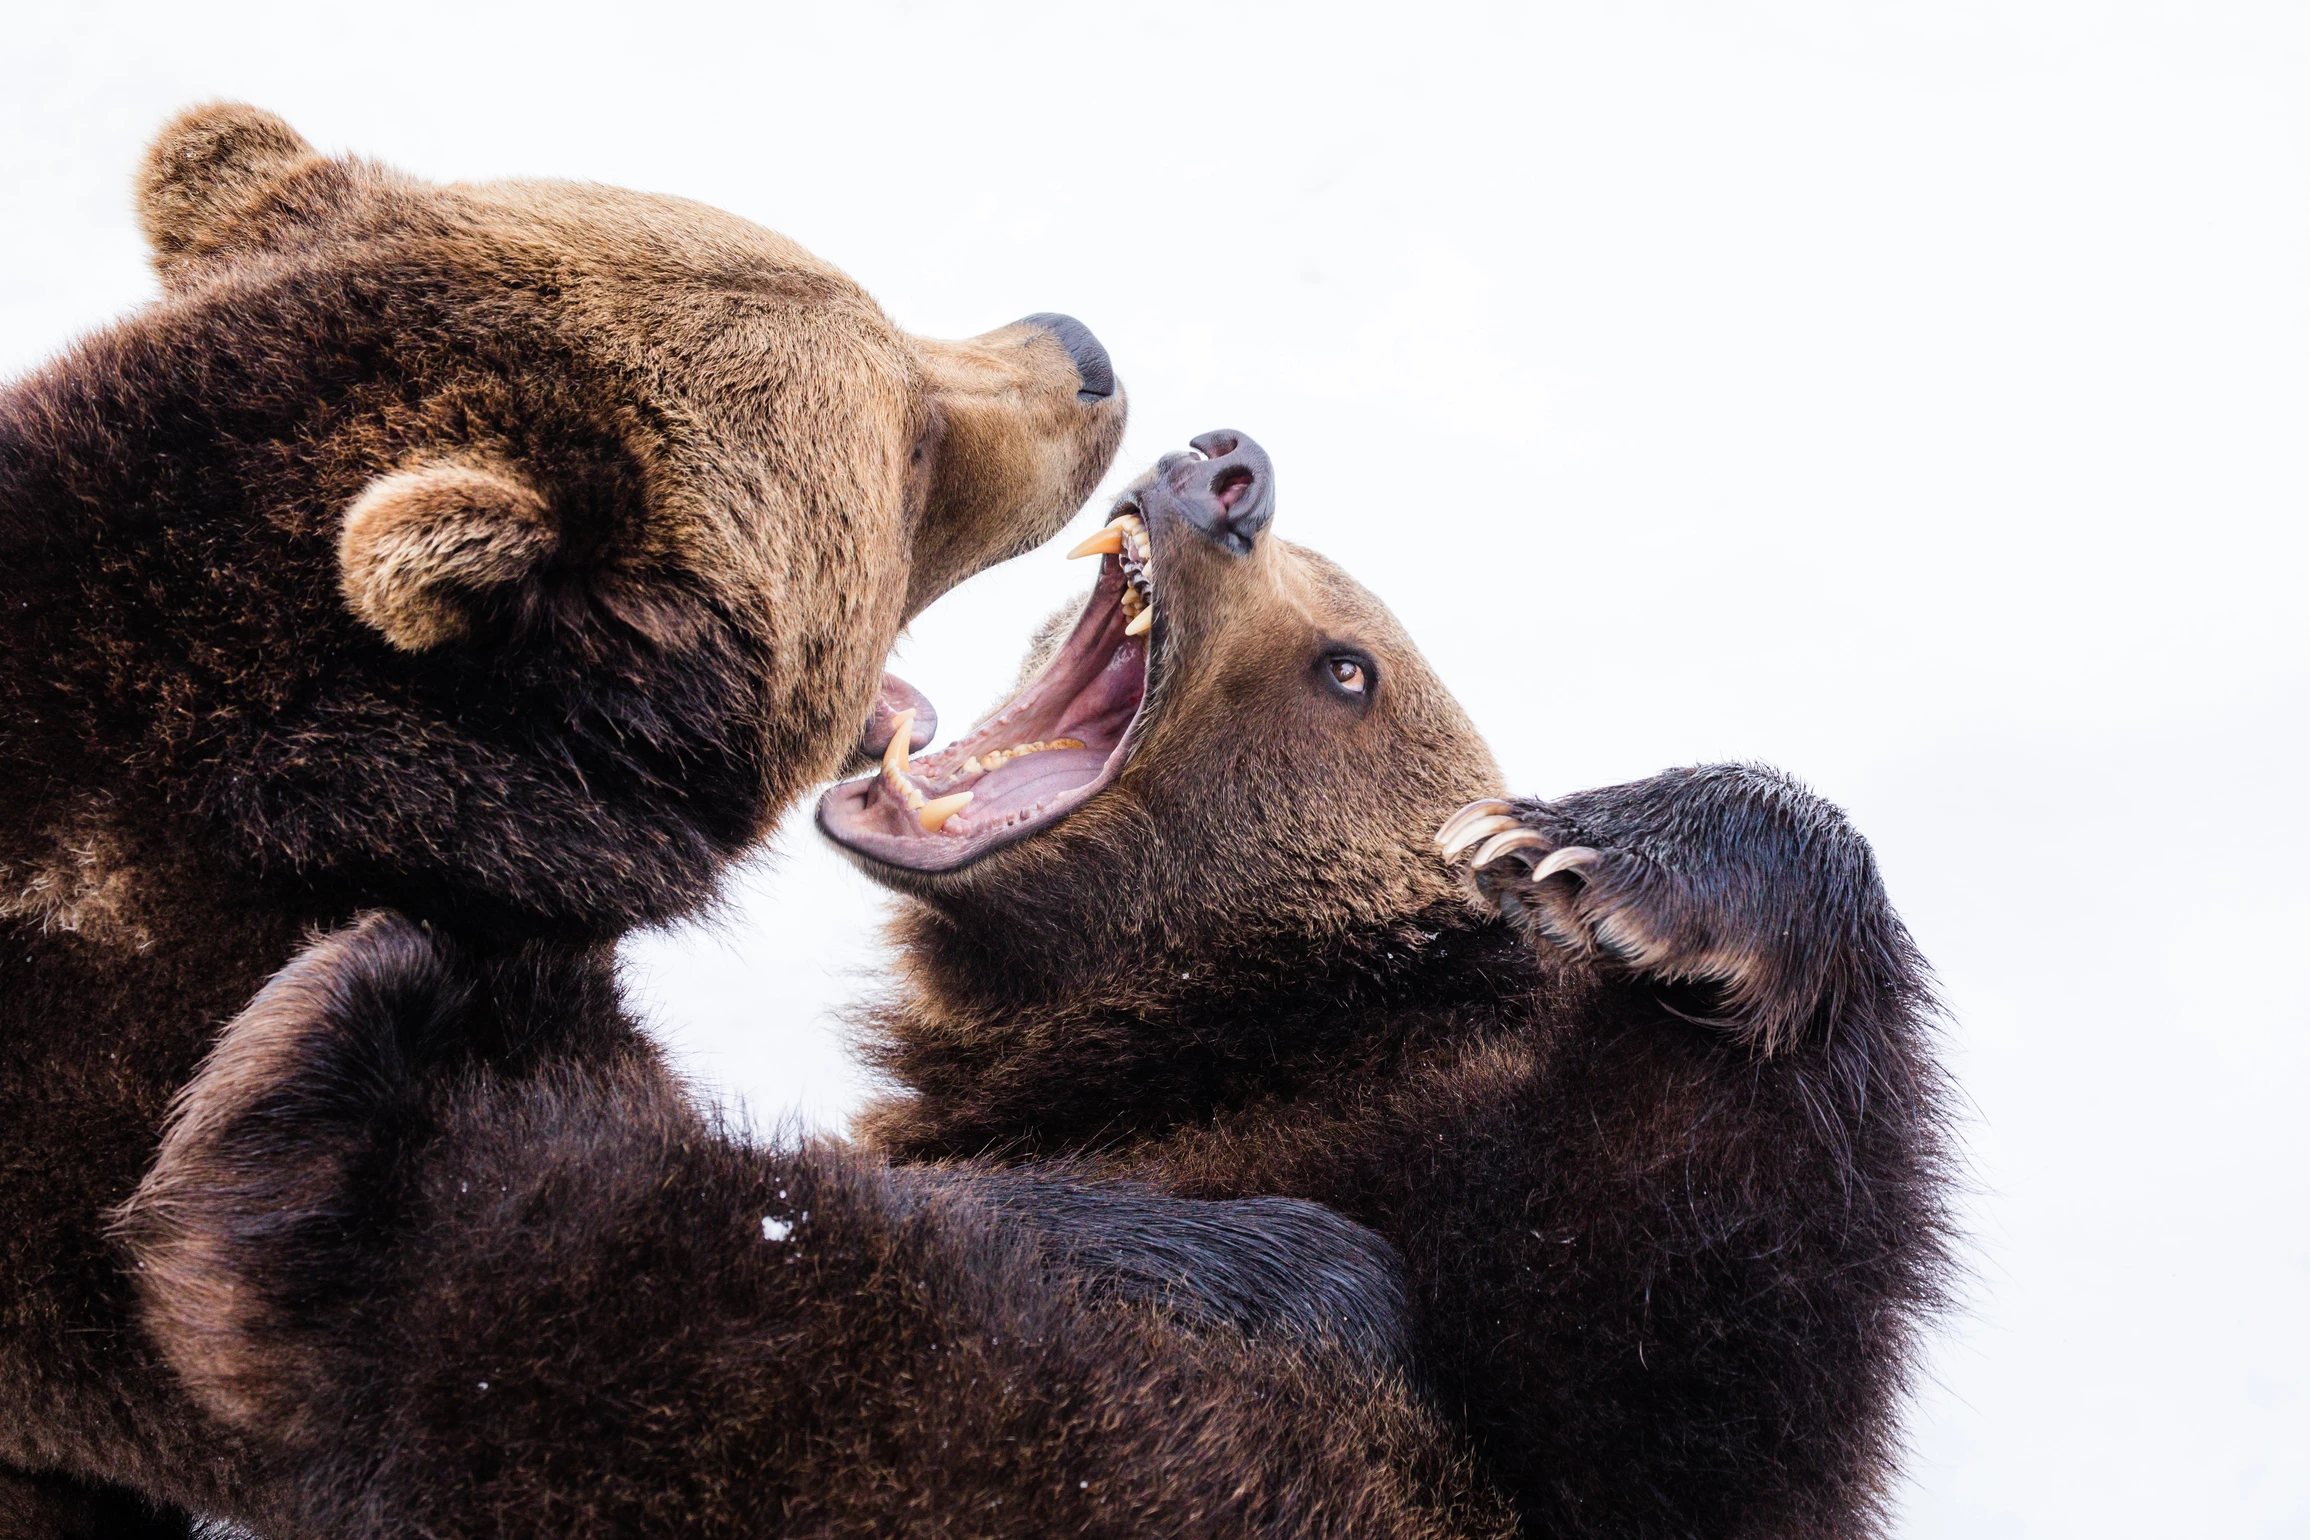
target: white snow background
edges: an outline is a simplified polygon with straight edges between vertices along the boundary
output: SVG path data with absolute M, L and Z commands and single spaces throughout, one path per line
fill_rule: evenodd
M 1912 1536 L 2277 1536 L 2310 1532 L 2310 1024 L 2303 1006 L 2310 409 L 2310 10 L 2296 4 L 1572 3 L 1540 7 L 675 5 L 494 4 L 13 6 L 0 35 L 0 365 L 17 372 L 152 293 L 127 198 L 141 144 L 171 109 L 219 95 L 273 107 L 315 141 L 443 179 L 546 173 L 683 194 L 756 218 L 843 265 L 915 331 L 966 336 L 1039 309 L 1076 313 L 1109 344 L 1134 402 L 1119 478 L 1206 427 L 1246 429 L 1276 457 L 1283 534 L 1338 556 L 1393 604 L 1491 737 L 1517 789 L 1551 794 L 1705 758 L 1764 758 L 1805 776 L 1865 830 L 1954 1007 L 1949 1057 L 1970 1099 L 1972 1290 L 1917 1411 L 1901 1529 Z M 835 1126 L 862 1094 L 828 1014 L 873 966 L 876 897 L 795 822 L 717 924 L 634 941 L 632 980 L 686 1066 L 767 1123 L 792 1112 Z M 1031 624 L 1080 580 L 1052 549 L 970 583 L 920 620 L 898 662 L 957 725 L 993 698 Z

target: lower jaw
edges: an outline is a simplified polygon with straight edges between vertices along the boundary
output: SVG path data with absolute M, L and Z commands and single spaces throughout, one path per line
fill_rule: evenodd
M 954 871 L 1057 823 L 1111 784 L 1126 760 L 1148 687 L 1153 633 L 1126 634 L 1131 616 L 1121 603 L 1121 570 L 1111 557 L 1077 627 L 1040 676 L 1004 707 L 941 752 L 917 760 L 894 744 L 882 773 L 836 786 L 819 803 L 817 826 L 833 843 L 883 873 L 933 874 Z

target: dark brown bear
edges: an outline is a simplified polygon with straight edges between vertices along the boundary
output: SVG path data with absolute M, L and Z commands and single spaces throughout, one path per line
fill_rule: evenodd
M 923 1213 L 976 1223 L 1006 1212 L 1042 1233 L 1042 1258 L 1111 1269 L 1134 1217 L 1141 1259 L 1171 1257 L 1170 1304 L 1274 1333 L 1288 1322 L 1245 1308 L 1244 1229 L 1212 1246 L 1172 1244 L 1187 1227 L 1135 1182 L 1194 1197 L 1288 1194 L 1336 1205 L 1393 1240 L 1409 1269 L 1410 1355 L 1433 1399 L 1512 1493 L 1526 1533 L 1551 1535 L 1856 1535 L 1879 1519 L 1920 1323 L 1940 1300 L 1948 1231 L 1923 969 L 1842 816 L 1775 773 L 1730 767 L 1677 773 L 1556 803 L 1502 803 L 1496 770 L 1462 714 L 1379 603 L 1323 560 L 1266 536 L 1274 478 L 1238 435 L 1200 440 L 1129 498 L 1088 606 L 1050 631 L 1020 694 L 955 744 L 921 759 L 896 753 L 821 804 L 822 827 L 918 900 L 900 924 L 907 989 L 878 1013 L 883 1059 L 909 1089 L 873 1125 L 884 1146 L 932 1163 L 915 1168 Z M 922 1489 L 1016 1533 L 1103 1532 L 1113 1513 L 1042 1488 L 1033 1519 L 992 1519 L 1020 1424 L 970 1415 L 977 1403 L 913 1333 L 872 1312 L 825 1311 L 866 1266 L 914 1276 L 846 1222 L 794 1262 L 798 1294 L 765 1280 L 740 1243 L 756 1213 L 882 1183 L 880 1203 L 904 1206 L 907 1169 L 876 1173 L 832 1150 L 751 1158 L 597 1074 L 424 1101 L 400 1062 L 432 1035 L 519 1038 L 475 1023 L 552 999 L 551 1010 L 584 1014 L 533 977 L 508 987 L 451 965 L 406 927 L 375 925 L 299 964 L 227 1037 L 147 1189 L 165 1218 L 145 1255 L 179 1285 L 159 1292 L 165 1336 L 212 1405 L 240 1401 L 303 1441 L 308 1472 L 341 1512 L 559 1514 L 569 1492 L 614 1508 L 621 1479 L 594 1458 L 636 1396 L 697 1435 L 685 1450 L 651 1446 L 644 1466 L 697 1513 L 726 1517 L 729 1451 L 778 1448 L 762 1477 L 798 1528 L 854 1512 L 855 1477 L 881 1459 L 929 1467 Z M 1041 1315 L 1027 1426 L 1046 1451 L 1057 1409 L 1142 1405 L 1117 1395 L 1117 1355 L 1177 1351 L 1197 1415 L 1193 1489 L 1221 1526 L 1402 1528 L 1405 1506 L 1473 1531 L 1488 1522 L 1382 1370 L 1366 1380 L 1331 1359 L 1265 1353 L 1230 1364 L 1112 1331 L 1152 1328 L 1132 1313 Z M 826 1392 L 840 1419 L 797 1404 L 786 1444 L 736 1416 L 698 1421 L 697 1402 L 735 1383 L 739 1406 L 776 1389 L 747 1354 L 767 1334 L 854 1367 Z M 1306 1275 L 1347 1280 L 1345 1296 L 1381 1297 L 1351 1236 L 1302 1228 L 1287 1245 Z M 1300 1453 L 1306 1480 L 1253 1486 L 1264 1506 L 1228 1506 L 1212 1466 Z M 1261 1425 L 1214 1418 L 1203 1368 L 1237 1373 L 1274 1413 Z M 1031 1261 L 980 1251 L 976 1278 L 935 1272 L 945 1299 L 992 1281 L 1033 1298 Z M 360 1237 L 409 1232 L 386 1245 L 411 1271 L 352 1293 L 337 1278 L 376 1279 Z M 904 1363 L 929 1389 L 906 1408 L 875 1399 Z M 522 1388 L 509 1405 L 460 1380 L 486 1364 Z M 1409 1462 L 1392 1490 L 1341 1447 Z M 630 1195 L 688 1189 L 679 1210 Z M 1194 1349 L 1210 1355 L 1233 1340 L 1206 1327 Z
M 152 146 L 139 194 L 163 295 L 0 394 L 0 1527 L 10 1534 L 182 1532 L 185 1507 L 269 1518 L 244 1438 L 198 1413 L 131 1315 L 131 1287 L 102 1227 L 152 1159 L 165 1109 L 218 1030 L 309 931 L 383 902 L 456 930 L 498 966 L 601 994 L 617 932 L 693 908 L 796 793 L 837 766 L 870 718 L 882 657 L 905 619 L 963 576 L 1048 537 L 1096 483 L 1121 436 L 1125 406 L 1100 347 L 1076 322 L 1046 316 L 953 344 L 907 336 L 842 274 L 780 237 L 706 207 L 602 187 L 540 182 L 441 187 L 313 150 L 276 117 L 231 105 L 183 115 Z M 643 1040 L 595 1021 L 581 1047 L 606 1074 L 664 1078 Z M 565 1051 L 549 1034 L 474 1048 L 522 1063 Z
M 1882 1522 L 1904 1386 L 1948 1267 L 1942 1080 L 1931 1056 L 1927 974 L 1882 890 L 1870 850 L 1838 812 L 1777 772 L 1731 765 L 1691 769 L 1551 802 L 1503 800 L 1487 749 L 1381 604 L 1323 559 L 1263 534 L 1274 507 L 1272 468 L 1248 439 L 1219 433 L 1165 462 L 1124 500 L 1092 599 L 1019 696 L 950 748 L 828 793 L 819 822 L 871 874 L 916 899 L 898 922 L 905 988 L 874 1015 L 879 1061 L 905 1089 L 866 1125 L 882 1149 L 912 1160 L 1052 1160 L 1206 1199 L 1275 1193 L 1316 1200 L 1377 1229 L 1407 1260 L 1416 1366 L 1538 1536 L 1866 1535 Z M 947 804 L 963 810 L 932 833 L 902 815 L 914 797 Z
M 249 1441 L 290 1501 L 282 1531 L 355 1537 L 792 1536 L 1504 1537 L 1512 1526 L 1455 1438 L 1384 1365 L 1386 1340 L 1339 1352 L 1319 1315 L 1344 1300 L 1348 1330 L 1386 1338 L 1402 1305 L 1392 1252 L 1368 1232 L 1296 1200 L 1212 1203 L 996 1169 L 907 1171 L 835 1145 L 753 1149 L 703 1116 L 636 1041 L 603 977 L 560 952 L 478 958 L 399 917 L 374 916 L 301 955 L 230 1028 L 189 1088 L 128 1218 L 150 1329 L 200 1405 Z M 1184 1256 L 1231 1281 L 1207 1309 L 1166 1294 L 1163 1260 Z M 1229 1323 L 1246 1303 L 1263 1346 Z M 1303 1288 L 1292 1266 L 1327 1274 L 1329 1287 Z

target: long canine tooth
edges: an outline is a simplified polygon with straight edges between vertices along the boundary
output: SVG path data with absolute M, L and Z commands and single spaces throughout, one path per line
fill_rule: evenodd
M 949 820 L 976 798 L 973 791 L 963 791 L 924 801 L 917 811 L 919 826 L 927 833 L 939 833 Z
M 916 710 L 912 707 L 897 712 L 892 720 L 893 735 L 883 757 L 882 764 L 885 773 L 893 777 L 905 777 L 910 771 L 909 741 Z
M 1119 522 L 1107 526 L 1081 542 L 1068 553 L 1067 559 L 1071 560 L 1093 555 L 1120 554 L 1124 547 L 1125 531 Z
M 1449 847 L 1455 834 L 1467 824 L 1479 818 L 1503 815 L 1512 812 L 1511 804 L 1500 798 L 1487 798 L 1469 803 L 1450 816 L 1439 829 L 1435 837 L 1439 847 Z
M 1142 635 L 1151 629 L 1154 619 L 1154 611 L 1151 606 L 1142 610 L 1128 622 L 1124 634 L 1128 637 Z
M 1493 836 L 1521 826 L 1520 822 L 1512 816 L 1502 814 L 1479 818 L 1462 826 L 1447 840 L 1439 836 L 1439 846 L 1446 861 L 1454 860 L 1464 851 L 1476 844 Z
M 893 719 L 894 735 L 885 752 L 882 763 L 882 778 L 887 787 L 911 810 L 920 808 L 924 803 L 923 794 L 910 777 L 909 741 L 915 709 L 909 708 L 895 714 Z

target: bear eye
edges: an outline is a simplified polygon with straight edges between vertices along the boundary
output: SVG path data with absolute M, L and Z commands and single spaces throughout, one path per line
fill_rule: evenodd
M 1368 660 L 1352 654 L 1337 653 L 1326 656 L 1321 662 L 1321 672 L 1330 688 L 1342 695 L 1360 702 L 1369 697 L 1372 673 Z

